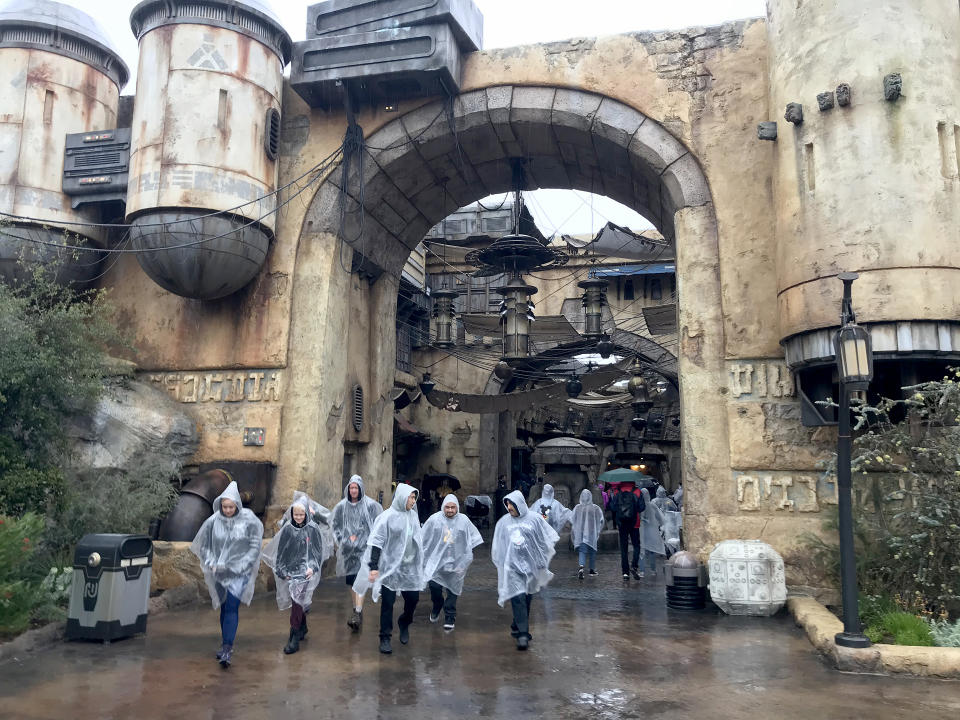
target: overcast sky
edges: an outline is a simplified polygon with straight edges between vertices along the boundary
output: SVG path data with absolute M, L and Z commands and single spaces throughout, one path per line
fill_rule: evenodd
M 586 36 L 599 36 L 631 31 L 669 29 L 719 24 L 725 21 L 765 15 L 765 0 L 473 0 L 484 15 L 484 46 L 488 49 Z M 607 220 L 636 229 L 651 227 L 639 215 L 606 198 L 564 191 L 537 191 L 529 204 L 543 232 L 548 235 L 556 231 L 571 234 L 596 232 Z M 132 94 L 135 90 L 137 45 L 129 26 L 129 13 L 139 0 L 60 0 L 77 7 L 94 16 L 106 30 L 131 69 L 132 79 L 123 94 Z M 304 0 L 273 0 L 271 4 L 294 41 L 305 39 L 306 7 L 315 3 Z

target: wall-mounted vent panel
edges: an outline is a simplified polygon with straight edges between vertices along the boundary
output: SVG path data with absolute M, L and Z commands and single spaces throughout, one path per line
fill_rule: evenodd
M 85 133 L 68 134 L 66 138 L 62 192 L 72 197 L 72 207 L 76 208 L 83 204 L 118 200 L 125 201 L 127 190 L 131 132 L 130 127 Z

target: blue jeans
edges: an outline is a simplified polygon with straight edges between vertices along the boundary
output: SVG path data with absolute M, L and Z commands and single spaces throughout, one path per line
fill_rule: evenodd
M 221 605 L 220 612 L 220 620 L 223 644 L 233 646 L 238 627 L 238 613 L 240 604 L 240 600 L 228 592 L 225 599 Z
M 587 563 L 585 562 L 589 557 L 589 570 L 595 570 L 595 564 L 597 551 L 585 543 L 581 543 L 578 549 L 579 553 L 579 563 L 580 567 L 584 567 Z

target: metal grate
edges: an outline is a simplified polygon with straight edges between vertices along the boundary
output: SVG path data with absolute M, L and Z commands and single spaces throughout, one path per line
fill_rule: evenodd
M 353 427 L 356 432 L 360 432 L 363 426 L 364 418 L 364 394 L 361 385 L 355 385 L 352 392 L 353 398 Z
M 281 116 L 279 111 L 272 107 L 267 110 L 265 124 L 265 134 L 264 143 L 266 154 L 270 160 L 276 160 L 278 156 L 279 151 L 281 124 Z

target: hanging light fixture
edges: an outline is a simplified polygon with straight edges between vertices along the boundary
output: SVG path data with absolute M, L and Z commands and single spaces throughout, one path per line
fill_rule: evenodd
M 627 385 L 628 390 L 634 399 L 634 408 L 639 413 L 644 413 L 649 411 L 653 404 L 651 398 L 650 400 L 648 383 L 641 373 L 641 367 L 638 359 L 635 359 L 632 370 L 633 375 Z
M 455 315 L 454 302 L 460 293 L 445 286 L 432 292 L 433 303 L 433 316 L 435 320 L 436 334 L 434 345 L 438 347 L 450 347 L 454 345 L 453 326 Z
M 582 381 L 577 376 L 573 376 L 566 381 L 566 389 L 567 395 L 571 398 L 575 398 L 579 396 L 583 389 Z
M 529 298 L 537 292 L 537 288 L 524 282 L 520 274 L 515 274 L 505 286 L 495 289 L 503 297 L 500 310 L 500 321 L 503 343 L 503 357 L 505 361 L 525 359 L 529 353 L 529 340 L 531 325 L 535 318 L 532 303 Z
M 436 388 L 436 383 L 431 379 L 431 375 L 429 372 L 425 372 L 419 386 L 424 396 L 428 396 Z
M 612 355 L 614 347 L 608 335 L 604 334 L 601 339 L 597 344 L 597 351 L 601 358 L 607 359 Z
M 510 380 L 513 375 L 513 369 L 506 361 L 502 360 L 495 365 L 494 374 L 497 378 L 505 382 Z
M 602 315 L 603 308 L 607 303 L 606 292 L 608 281 L 596 278 L 591 278 L 577 283 L 579 288 L 583 289 L 582 304 L 584 308 L 585 322 L 583 336 L 589 339 L 599 339 L 603 338 Z

